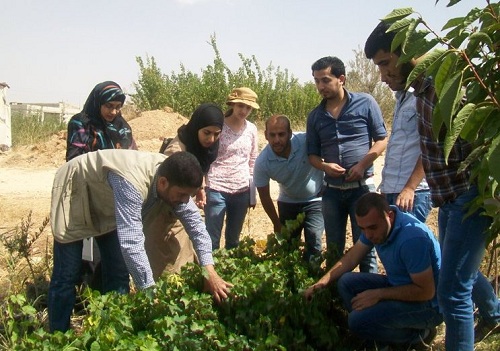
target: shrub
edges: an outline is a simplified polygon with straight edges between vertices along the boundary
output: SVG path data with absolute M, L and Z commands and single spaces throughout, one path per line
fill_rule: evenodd
M 217 47 L 215 34 L 210 38 L 210 43 L 215 55 L 213 64 L 209 65 L 199 74 L 187 71 L 182 64 L 178 73 L 173 72 L 169 75 L 163 74 L 157 65 L 154 57 L 148 57 L 144 60 L 140 57 L 136 57 L 140 69 L 139 82 L 134 84 L 137 93 L 132 96 L 132 100 L 140 109 L 161 109 L 167 106 L 179 113 L 186 116 L 190 116 L 197 106 L 204 102 L 213 102 L 224 107 L 226 99 L 232 89 L 239 86 L 248 86 L 258 94 L 261 108 L 252 115 L 251 119 L 262 121 L 273 114 L 279 113 L 288 115 L 294 125 L 304 128 L 306 116 L 319 102 L 320 98 L 313 83 L 300 84 L 297 79 L 287 71 L 269 64 L 264 70 L 254 56 L 248 58 L 239 53 L 241 65 L 237 70 L 233 71 L 224 63 Z

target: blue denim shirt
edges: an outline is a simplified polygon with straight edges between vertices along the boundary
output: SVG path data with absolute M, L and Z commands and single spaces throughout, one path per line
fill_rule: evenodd
M 420 136 L 418 132 L 418 115 L 416 109 L 416 98 L 413 94 L 413 90 L 411 87 L 409 91 L 400 91 L 396 92 L 396 104 L 393 119 L 392 128 L 386 152 L 383 170 L 382 171 L 382 181 L 380 187 L 380 191 L 385 194 L 400 193 L 406 184 L 412 173 L 416 163 L 421 153 L 420 144 Z M 429 188 L 424 177 L 415 190 L 428 190 Z
M 309 114 L 307 121 L 307 149 L 308 155 L 316 155 L 321 157 L 325 162 L 338 164 L 347 169 L 355 165 L 365 157 L 372 145 L 372 141 L 377 141 L 385 138 L 387 133 L 379 106 L 371 95 L 364 93 L 352 93 L 344 90 L 347 97 L 347 101 L 337 119 L 336 119 L 325 109 L 326 99 Z M 325 174 L 325 181 L 330 184 L 339 185 L 343 183 L 343 178 L 333 178 Z M 365 170 L 365 178 L 373 176 L 373 165 Z

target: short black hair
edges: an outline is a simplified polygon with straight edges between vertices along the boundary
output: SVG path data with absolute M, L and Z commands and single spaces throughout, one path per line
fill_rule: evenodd
M 331 71 L 331 74 L 338 78 L 339 77 L 346 74 L 345 66 L 342 60 L 336 57 L 332 56 L 328 56 L 317 60 L 317 61 L 312 64 L 311 68 L 313 72 L 325 69 L 330 67 Z
M 380 215 L 383 216 L 391 210 L 390 206 L 385 196 L 378 193 L 373 192 L 369 192 L 360 197 L 356 203 L 355 214 L 360 217 L 366 216 L 371 209 L 375 208 Z
M 197 188 L 201 187 L 203 179 L 203 173 L 200 164 L 194 155 L 185 151 L 181 151 L 173 154 L 161 163 L 158 169 L 158 175 L 164 177 L 168 180 L 169 185 L 176 186 L 183 188 Z
M 369 36 L 366 41 L 364 49 L 365 55 L 368 59 L 372 59 L 380 49 L 386 52 L 391 52 L 391 48 L 392 42 L 396 34 L 396 31 L 387 32 L 387 30 L 390 26 L 390 24 L 381 21 L 375 28 Z M 400 54 L 400 48 L 394 51 L 399 57 Z

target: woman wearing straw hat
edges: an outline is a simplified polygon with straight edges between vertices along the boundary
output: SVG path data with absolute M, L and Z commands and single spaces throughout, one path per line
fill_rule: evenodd
M 257 94 L 249 88 L 241 87 L 234 89 L 228 97 L 227 104 L 230 108 L 225 115 L 226 116 L 220 137 L 218 156 L 211 166 L 207 176 L 207 185 L 206 192 L 207 202 L 205 206 L 206 226 L 212 240 L 212 246 L 214 250 L 220 247 L 221 234 L 224 221 L 226 215 L 225 242 L 225 248 L 229 249 L 237 247 L 239 243 L 239 239 L 247 211 L 250 205 L 250 193 L 249 180 L 253 175 L 254 164 L 258 153 L 257 127 L 246 119 L 254 109 L 259 109 L 257 102 Z

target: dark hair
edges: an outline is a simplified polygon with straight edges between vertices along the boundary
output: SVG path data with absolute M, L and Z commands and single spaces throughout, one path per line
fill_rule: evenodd
M 311 67 L 312 71 L 317 71 L 325 69 L 329 67 L 330 67 L 331 71 L 331 74 L 338 78 L 339 77 L 346 74 L 345 67 L 344 63 L 338 58 L 333 56 L 328 56 L 320 59 L 313 63 Z
M 224 116 L 222 110 L 216 105 L 212 103 L 203 103 L 195 110 L 189 122 L 178 129 L 178 134 L 179 138 L 185 145 L 187 151 L 195 155 L 201 166 L 204 173 L 207 173 L 211 165 L 216 158 L 218 153 L 219 144 L 219 140 L 217 140 L 208 148 L 203 147 L 199 142 L 198 131 L 203 128 L 210 126 L 214 126 L 219 128 L 222 130 L 224 122 Z
M 360 217 L 366 216 L 371 209 L 375 208 L 380 215 L 383 216 L 391 210 L 388 202 L 384 196 L 378 193 L 370 192 L 365 194 L 359 198 L 356 204 L 355 214 Z
M 365 55 L 368 59 L 372 59 L 380 49 L 386 52 L 391 52 L 391 48 L 392 42 L 396 34 L 396 31 L 386 32 L 390 25 L 384 22 L 380 22 L 372 32 L 366 41 L 364 49 Z M 394 51 L 395 54 L 400 55 L 400 48 Z
M 284 122 L 285 123 L 288 131 L 291 131 L 290 121 L 288 117 L 286 115 L 276 114 L 268 118 L 265 123 L 265 129 L 267 130 L 269 122 L 275 120 L 273 121 L 277 121 Z
M 170 185 L 177 186 L 183 188 L 198 188 L 202 185 L 203 177 L 203 173 L 200 165 L 195 156 L 188 152 L 184 151 L 180 151 L 173 154 L 161 163 L 158 169 L 158 176 L 166 177 Z

